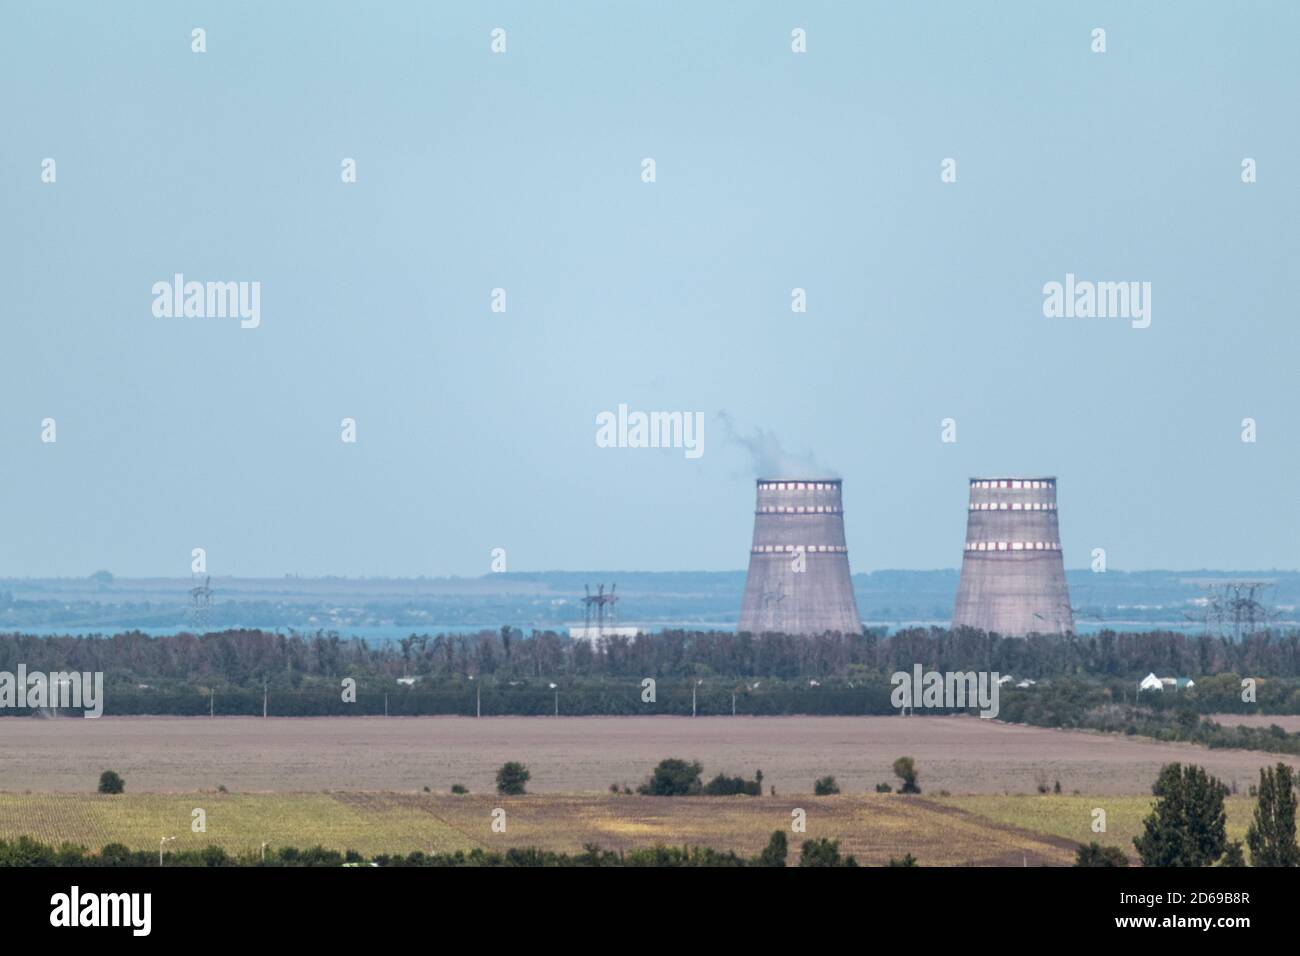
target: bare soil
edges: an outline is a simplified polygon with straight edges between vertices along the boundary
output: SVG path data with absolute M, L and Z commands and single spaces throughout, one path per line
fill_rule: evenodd
M 1300 760 L 1257 752 L 1211 749 L 1133 737 L 1028 727 L 969 717 L 631 717 L 207 718 L 0 719 L 0 791 L 93 792 L 101 770 L 114 769 L 125 777 L 129 793 L 180 793 L 226 786 L 232 792 L 289 791 L 446 791 L 459 782 L 476 794 L 493 791 L 495 770 L 508 759 L 522 761 L 531 769 L 530 793 L 607 792 L 611 782 L 636 787 L 660 759 L 673 756 L 701 761 L 706 779 L 719 772 L 752 777 L 757 768 L 779 795 L 809 794 L 815 778 L 832 773 L 846 794 L 873 790 L 878 782 L 897 784 L 891 769 L 895 757 L 915 757 L 925 794 L 1023 794 L 1059 780 L 1065 794 L 1147 794 L 1160 766 L 1169 761 L 1197 762 L 1227 782 L 1257 780 L 1259 767 L 1284 759 L 1300 768 Z
M 1249 715 L 1227 714 L 1215 714 L 1208 717 L 1224 726 L 1245 726 L 1266 728 L 1272 725 L 1277 725 L 1291 733 L 1300 732 L 1300 715 L 1271 715 L 1255 714 Z

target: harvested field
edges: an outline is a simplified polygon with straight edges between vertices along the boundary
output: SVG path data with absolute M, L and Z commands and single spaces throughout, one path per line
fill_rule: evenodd
M 669 843 L 708 846 L 752 857 L 766 844 L 773 830 L 782 829 L 790 839 L 792 863 L 804 838 L 834 838 L 862 864 L 883 865 L 910 852 L 924 865 L 1064 865 L 1072 862 L 1075 843 L 1051 834 L 1039 834 L 922 797 L 878 795 L 797 798 L 588 796 L 530 795 L 516 798 L 356 792 L 325 794 L 53 795 L 0 794 L 0 839 L 27 834 L 50 843 L 69 842 L 97 849 L 112 841 L 137 849 L 156 850 L 162 836 L 175 836 L 168 849 L 196 849 L 217 844 L 233 852 L 256 852 L 263 841 L 275 846 L 322 846 L 365 853 L 460 850 L 530 846 L 576 853 L 590 842 L 612 850 Z M 807 834 L 791 834 L 791 810 L 797 806 L 806 812 Z M 195 806 L 206 811 L 207 833 L 192 834 L 189 822 Z M 499 806 L 506 811 L 507 833 L 491 832 L 491 811 Z
M 601 793 L 615 782 L 635 787 L 661 758 L 675 756 L 702 761 L 706 779 L 719 772 L 751 776 L 759 768 L 780 797 L 811 793 L 814 778 L 833 773 L 846 794 L 869 792 L 878 782 L 893 782 L 892 761 L 903 754 L 915 757 L 926 796 L 945 790 L 955 794 L 1034 793 L 1039 782 L 1060 780 L 1065 793 L 1146 795 L 1162 763 L 1193 761 L 1242 788 L 1257 779 L 1259 767 L 1284 759 L 1300 767 L 1300 759 L 1246 751 L 1209 749 L 1142 738 L 1029 727 L 967 717 L 681 717 L 317 718 L 103 718 L 97 720 L 0 718 L 0 791 L 94 791 L 100 770 L 115 769 L 125 778 L 128 794 L 198 791 L 223 785 L 232 791 L 418 791 L 425 786 L 442 795 L 458 782 L 477 793 L 492 792 L 495 771 L 506 760 L 521 760 L 531 769 L 530 791 L 537 793 Z

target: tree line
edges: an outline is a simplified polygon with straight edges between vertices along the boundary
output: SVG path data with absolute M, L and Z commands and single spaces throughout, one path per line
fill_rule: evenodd
M 570 854 L 527 847 L 498 851 L 481 848 L 445 853 L 380 854 L 369 858 L 350 850 L 342 852 L 318 846 L 305 849 L 285 847 L 231 854 L 221 847 L 165 852 L 162 865 L 180 867 L 336 867 L 340 866 L 433 867 L 786 867 L 789 850 L 785 833 L 777 829 L 761 852 L 749 857 L 705 847 L 664 845 L 615 851 L 588 844 L 581 853 Z M 111 868 L 158 867 L 159 854 L 152 850 L 133 850 L 121 844 L 110 844 L 95 852 L 67 843 L 57 847 L 23 836 L 11 841 L 0 839 L 0 867 L 96 867 Z M 838 841 L 823 838 L 804 840 L 796 864 L 801 867 L 857 867 L 854 857 L 841 854 Z
M 701 675 L 821 679 L 908 670 L 916 663 L 939 670 L 983 670 L 1028 677 L 1092 676 L 1129 678 L 1146 674 L 1201 676 L 1229 671 L 1261 677 L 1300 677 L 1300 631 L 1264 631 L 1236 641 L 1221 637 L 1157 631 L 1134 633 L 1104 631 L 1094 635 L 1006 637 L 968 629 L 912 628 L 885 635 L 869 629 L 860 634 L 810 636 L 671 630 L 636 637 L 610 636 L 597 641 L 575 640 L 547 630 L 526 635 L 515 627 L 467 635 L 411 635 L 400 640 L 370 643 L 329 632 L 287 634 L 235 629 L 199 635 L 185 633 L 154 637 L 135 631 L 103 636 L 44 636 L 0 633 L 0 670 L 64 670 L 99 671 L 119 681 L 168 680 L 252 687 L 266 681 L 293 687 L 311 679 L 412 677 L 440 681 L 488 676 L 505 681 L 561 677 L 688 677 Z

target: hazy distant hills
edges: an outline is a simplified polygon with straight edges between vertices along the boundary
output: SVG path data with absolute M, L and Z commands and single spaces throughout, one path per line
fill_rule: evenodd
M 716 628 L 734 628 L 746 572 L 590 572 L 550 571 L 496 574 L 473 578 L 359 579 L 334 578 L 212 579 L 212 608 L 206 612 L 192 611 L 190 592 L 202 580 L 158 578 L 118 580 L 102 574 L 94 578 L 0 579 L 0 630 L 85 633 L 132 629 L 171 631 L 195 626 L 330 630 L 373 637 L 394 637 L 413 632 L 459 631 L 510 625 L 523 628 L 560 628 L 583 623 L 584 585 L 617 584 L 619 624 Z M 1248 596 L 1248 591 L 1227 592 L 1226 582 L 1261 581 L 1253 596 L 1277 624 L 1296 624 L 1300 596 L 1300 571 L 1145 571 L 1093 573 L 1085 570 L 1066 572 L 1080 629 L 1160 627 L 1230 629 L 1231 598 Z M 892 626 L 949 621 L 958 584 L 957 569 L 930 571 L 892 570 L 852 576 L 863 622 Z

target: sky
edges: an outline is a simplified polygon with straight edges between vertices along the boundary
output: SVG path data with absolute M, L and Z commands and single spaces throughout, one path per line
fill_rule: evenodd
M 759 444 L 843 477 L 850 562 L 855 571 L 959 566 L 970 476 L 1056 475 L 1065 566 L 1084 567 L 1101 547 L 1111 569 L 1300 569 L 1297 252 L 1300 73 L 1293 54 L 1300 4 L 1248 4 L 438 3 L 5 4 L 0 34 L 0 577 L 187 575 L 197 546 L 215 575 L 480 575 L 503 548 L 508 570 L 722 570 L 747 565 Z M 1077 280 L 1150 283 L 1150 326 L 1119 317 L 1046 317 L 1044 284 Z M 155 316 L 154 283 L 186 280 L 260 283 L 260 320 Z M 704 451 L 598 445 L 597 416 L 620 408 L 701 415 Z

